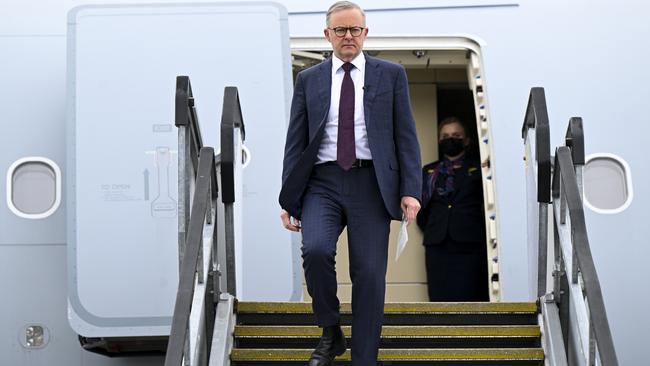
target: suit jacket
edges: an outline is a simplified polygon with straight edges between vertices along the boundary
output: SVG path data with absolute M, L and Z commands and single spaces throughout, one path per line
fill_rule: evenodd
M 400 65 L 365 55 L 364 111 L 368 140 L 379 187 L 386 209 L 394 219 L 401 219 L 400 200 L 402 196 L 411 196 L 420 199 L 421 191 L 421 160 L 414 120 L 410 106 L 407 77 L 404 68 Z M 288 211 L 293 217 L 301 218 L 302 197 L 318 154 L 330 106 L 332 75 L 332 58 L 302 71 L 296 77 L 286 141 L 283 168 L 283 182 L 279 200 L 281 207 Z
M 440 196 L 434 188 L 431 197 L 418 214 L 417 221 L 424 234 L 424 245 L 440 245 L 448 236 L 453 240 L 460 243 L 479 242 L 485 242 L 485 222 L 483 204 L 483 192 L 480 162 L 467 156 L 462 167 L 455 171 L 454 180 L 455 191 L 446 196 Z M 439 166 L 440 160 L 425 166 L 422 171 L 423 179 L 427 179 L 431 171 Z

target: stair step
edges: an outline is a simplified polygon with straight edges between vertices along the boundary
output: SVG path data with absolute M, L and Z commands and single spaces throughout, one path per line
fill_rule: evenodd
M 392 365 L 409 364 L 433 364 L 450 363 L 455 365 L 464 364 L 485 364 L 502 365 L 511 364 L 540 365 L 544 359 L 544 351 L 540 348 L 487 348 L 483 349 L 379 349 L 378 361 Z M 313 350 L 299 349 L 234 349 L 231 354 L 231 360 L 238 365 L 253 364 L 257 365 L 270 364 L 286 364 L 292 362 L 307 362 Z M 350 361 L 350 351 L 348 350 L 342 355 L 337 358 L 335 364 L 344 364 Z
M 383 326 L 382 331 L 381 348 L 456 348 L 479 347 L 539 347 L 540 328 L 536 325 L 526 325 L 523 326 Z M 313 349 L 318 343 L 322 330 L 315 326 L 245 326 L 237 325 L 234 332 L 238 348 L 284 348 L 288 347 Z M 350 345 L 351 326 L 343 326 L 343 331 Z
M 384 325 L 391 325 L 499 325 L 503 324 L 514 325 L 537 324 L 537 316 L 538 308 L 536 302 L 489 302 L 433 303 L 389 303 L 385 304 Z M 239 302 L 237 306 L 237 323 L 244 325 L 311 325 L 315 323 L 310 302 Z M 351 305 L 347 303 L 341 303 L 341 324 L 346 325 L 351 324 Z
M 523 326 L 422 326 L 418 327 L 406 326 L 386 326 L 382 328 L 382 337 L 390 338 L 415 337 L 429 337 L 433 338 L 438 337 L 540 337 L 540 330 L 539 326 L 531 326 L 525 325 Z M 313 337 L 321 337 L 322 329 L 316 326 L 242 326 L 240 325 L 235 327 L 235 337 L 273 337 L 282 338 Z M 345 335 L 350 338 L 351 332 L 351 326 L 342 326 Z
M 386 303 L 384 307 L 385 314 L 398 313 L 402 314 L 407 313 L 412 314 L 435 313 L 451 313 L 474 314 L 481 313 L 485 314 L 502 313 L 536 313 L 538 309 L 536 302 L 411 302 L 409 303 Z M 236 309 L 238 314 L 253 313 L 269 313 L 273 314 L 282 313 L 312 313 L 312 307 L 310 302 L 239 302 Z M 351 313 L 351 303 L 341 303 L 340 308 L 340 313 Z

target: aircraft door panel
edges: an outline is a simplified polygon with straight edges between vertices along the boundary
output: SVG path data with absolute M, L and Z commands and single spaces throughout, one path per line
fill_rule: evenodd
M 223 4 L 95 6 L 78 7 L 69 12 L 68 53 L 68 147 L 67 202 L 70 209 L 68 223 L 69 319 L 74 331 L 88 337 L 168 335 L 178 283 L 178 140 L 174 119 L 175 80 L 179 74 L 191 77 L 204 144 L 219 150 L 221 112 L 224 86 L 236 86 L 239 91 L 248 147 L 255 156 L 244 173 L 243 199 L 236 203 L 244 213 L 243 226 L 246 232 L 238 249 L 237 268 L 244 274 L 236 280 L 243 286 L 237 297 L 245 299 L 266 296 L 267 300 L 288 300 L 292 289 L 292 272 L 281 258 L 291 258 L 291 238 L 277 223 L 277 195 L 280 189 L 283 138 L 291 84 L 286 13 L 282 7 L 269 3 Z M 269 273 L 254 271 L 265 260 Z M 254 228 L 248 229 L 246 223 L 256 223 Z

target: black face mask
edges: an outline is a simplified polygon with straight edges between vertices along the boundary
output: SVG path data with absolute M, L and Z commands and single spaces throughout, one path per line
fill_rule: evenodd
M 459 155 L 465 149 L 464 144 L 464 139 L 458 138 L 446 138 L 442 140 L 441 139 L 440 143 L 441 152 L 446 155 L 452 157 Z

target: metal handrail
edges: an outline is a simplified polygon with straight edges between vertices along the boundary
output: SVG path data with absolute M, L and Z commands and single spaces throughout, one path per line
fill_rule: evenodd
M 221 130 L 221 145 L 222 149 L 221 156 L 221 174 L 224 179 L 222 186 L 222 203 L 233 203 L 235 200 L 234 177 L 235 142 L 233 134 L 233 129 L 240 129 L 241 139 L 245 141 L 245 128 L 242 116 L 238 91 L 236 87 L 226 87 L 224 90 L 224 98 L 222 111 Z
M 571 149 L 571 155 L 574 166 L 585 165 L 585 159 L 584 136 L 582 117 L 573 117 L 570 118 L 565 137 L 565 145 Z
M 585 162 L 584 145 L 584 136 L 581 117 L 574 117 L 570 119 L 565 138 L 565 145 L 556 150 L 554 170 L 552 173 L 548 114 L 543 88 L 531 88 L 521 135 L 526 143 L 527 155 L 534 154 L 534 161 L 527 162 L 536 168 L 536 202 L 539 208 L 537 222 L 539 230 L 535 238 L 537 253 L 537 294 L 542 304 L 542 312 L 548 328 L 544 341 L 549 347 L 549 356 L 560 364 L 595 364 L 598 355 L 602 365 L 618 365 L 600 286 L 588 241 L 582 199 L 582 175 Z M 548 204 L 553 203 L 553 228 L 555 244 L 554 249 L 554 280 L 552 293 L 547 293 L 546 272 L 548 265 Z M 572 344 L 582 348 L 582 352 L 567 352 Z M 573 359 L 580 353 L 585 355 L 587 362 Z M 534 144 L 534 152 L 530 147 Z
M 214 161 L 214 150 L 209 147 L 203 147 L 199 153 L 196 186 L 194 193 L 188 234 L 179 276 L 179 286 L 176 298 L 170 336 L 168 342 L 165 366 L 178 366 L 182 365 L 184 354 L 191 310 L 195 287 L 195 279 L 198 271 L 200 279 L 203 266 L 202 260 L 203 232 L 206 221 L 210 221 L 213 214 L 212 210 L 218 197 L 218 193 L 215 188 L 216 180 L 216 171 Z M 207 345 L 211 344 L 215 310 L 214 301 L 215 297 L 214 280 L 214 273 L 211 265 L 205 285 L 206 314 L 204 316 L 206 337 L 205 341 Z M 214 247 L 211 252 L 217 252 Z M 209 346 L 207 350 L 209 359 Z
M 578 279 L 579 275 L 582 280 L 582 291 L 588 300 L 587 305 L 589 312 L 590 328 L 589 332 L 590 344 L 594 337 L 602 365 L 617 366 L 618 362 L 607 317 L 600 284 L 591 252 L 587 233 L 582 199 L 572 157 L 572 151 L 569 147 L 563 146 L 556 149 L 552 191 L 554 202 L 566 203 L 571 227 L 572 259 L 571 257 L 572 270 L 571 281 L 574 285 L 579 283 Z M 566 296 L 561 292 L 558 284 L 555 289 L 557 299 L 561 302 L 567 303 Z M 595 350 L 590 350 L 590 358 L 595 358 Z M 565 216 L 560 208 L 561 219 Z M 560 263 L 560 268 L 564 268 L 563 263 Z
M 203 147 L 203 143 L 190 80 L 188 76 L 177 76 L 176 81 L 175 108 L 175 124 L 178 129 L 178 187 L 179 191 L 178 202 L 178 239 L 179 267 L 181 265 L 185 251 L 185 242 L 189 225 L 190 202 L 191 186 L 195 179 L 198 166 L 199 151 Z
M 580 194 L 583 198 L 583 171 L 585 163 L 585 156 L 584 135 L 582 118 L 578 117 L 572 117 L 569 121 L 565 137 L 565 145 L 571 149 L 571 155 L 574 166 Z
M 235 131 L 239 131 L 240 136 L 242 143 L 245 139 L 245 128 L 241 110 L 238 89 L 235 87 L 225 87 L 224 92 L 221 126 L 221 144 L 220 171 L 222 182 L 222 201 L 224 205 L 225 217 L 224 227 L 226 240 L 226 282 L 227 292 L 233 296 L 236 296 L 236 279 L 235 250 L 234 246 L 235 238 L 235 227 L 233 219 L 234 215 L 235 189 L 235 158 L 238 153 L 237 150 L 235 136 Z
M 175 106 L 175 124 L 177 128 L 187 127 L 189 131 L 190 145 L 190 154 L 195 172 L 198 165 L 198 160 L 199 152 L 203 146 L 203 142 L 199 123 L 194 102 L 194 98 L 190 81 L 189 76 L 177 76 L 176 83 Z
M 180 265 L 179 284 L 165 362 L 165 366 L 179 366 L 183 364 L 206 364 L 210 358 L 217 306 L 220 302 L 222 293 L 219 277 L 222 273 L 219 267 L 216 225 L 219 189 L 216 169 L 220 168 L 221 184 L 227 194 L 222 197 L 224 205 L 224 219 L 227 291 L 231 300 L 235 294 L 234 204 L 235 200 L 236 136 L 243 135 L 244 128 L 237 88 L 229 87 L 225 88 L 223 115 L 221 125 L 222 152 L 217 162 L 212 148 L 203 146 L 191 85 L 188 76 L 178 76 L 175 103 L 175 116 L 179 134 L 179 259 Z M 201 313 L 197 339 L 189 339 L 190 316 L 195 313 Z M 193 303 L 196 289 L 202 285 L 201 302 Z M 203 238 L 210 238 L 211 242 L 204 244 Z M 197 323 L 192 319 L 192 327 Z M 216 349 L 217 354 L 224 350 Z M 204 261 L 204 255 L 210 259 Z
M 194 306 L 193 297 L 196 287 L 195 282 L 204 286 L 202 296 L 204 303 L 201 308 L 205 313 L 201 318 L 204 323 L 199 325 L 204 336 L 198 349 L 203 350 L 209 355 L 215 318 L 216 305 L 220 292 L 218 277 L 215 264 L 217 255 L 216 244 L 216 212 L 218 193 L 218 186 L 214 150 L 208 146 L 204 148 L 190 81 L 188 76 L 178 76 L 176 80 L 175 113 L 175 123 L 178 128 L 179 156 L 179 284 L 165 360 L 165 365 L 181 366 L 184 358 L 191 357 L 188 334 L 191 314 Z M 207 254 L 210 259 L 206 274 L 204 267 L 204 231 L 205 224 L 213 225 L 212 230 L 211 246 Z
M 529 246 L 531 252 L 536 250 L 535 256 L 537 263 L 537 287 L 536 296 L 541 298 L 546 292 L 546 286 L 548 251 L 548 206 L 551 201 L 551 167 L 550 144 L 550 130 L 544 89 L 540 87 L 533 87 L 530 92 L 522 129 L 522 136 L 526 144 L 531 143 L 529 134 L 534 130 L 534 160 L 526 163 L 536 165 L 537 173 L 536 177 L 537 183 L 537 220 L 538 224 L 536 242 L 530 241 Z M 535 204 L 529 201 L 528 205 Z M 529 151 L 529 145 L 525 148 Z
M 548 115 L 544 89 L 540 87 L 532 87 L 530 93 L 522 129 L 522 139 L 527 140 L 529 129 L 535 129 L 535 159 L 537 163 L 538 171 L 537 190 L 538 198 L 538 202 L 551 203 L 551 168 L 549 120 Z

